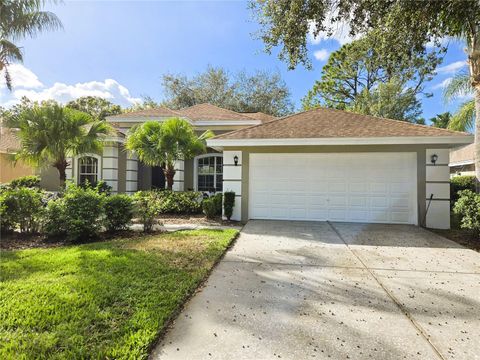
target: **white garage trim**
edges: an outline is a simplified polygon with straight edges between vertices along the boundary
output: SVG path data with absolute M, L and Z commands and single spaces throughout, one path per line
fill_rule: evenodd
M 329 221 L 418 224 L 417 173 L 417 154 L 413 152 L 387 153 L 251 153 L 249 161 L 249 219 L 257 219 Z

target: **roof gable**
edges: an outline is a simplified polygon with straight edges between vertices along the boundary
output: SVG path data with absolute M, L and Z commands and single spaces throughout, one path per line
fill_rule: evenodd
M 440 137 L 451 136 L 470 136 L 470 134 L 422 125 L 413 124 L 408 122 L 352 113 L 346 111 L 323 108 L 306 111 L 261 124 L 217 136 L 218 139 L 290 139 L 343 138 L 400 137 L 415 137 L 436 136 Z
M 252 120 L 253 118 L 245 114 L 240 113 L 226 109 L 224 109 L 209 103 L 203 103 L 179 110 L 178 112 L 192 120 L 197 121 L 224 120 Z

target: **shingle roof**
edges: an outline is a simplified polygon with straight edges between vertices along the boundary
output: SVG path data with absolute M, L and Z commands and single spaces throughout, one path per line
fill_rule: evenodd
M 178 110 L 178 112 L 192 120 L 199 120 L 203 121 L 216 120 L 252 120 L 252 118 L 246 114 L 244 114 L 221 108 L 217 106 L 207 103 L 199 104 L 184 109 Z
M 318 108 L 285 117 L 258 125 L 238 130 L 217 136 L 218 139 L 252 139 L 325 138 L 331 138 L 344 137 L 348 138 L 369 137 L 403 137 L 426 136 L 465 136 L 470 134 L 422 125 L 413 124 L 408 122 L 357 114 L 345 111 L 322 108 Z
M 177 112 L 172 110 L 165 107 L 158 107 L 158 108 L 122 113 L 117 115 L 109 116 L 108 119 L 115 120 L 126 118 L 147 118 L 170 117 L 179 117 L 182 115 Z
M 17 151 L 20 147 L 20 141 L 16 135 L 14 134 L 18 131 L 17 130 L 4 127 L 0 127 L 0 153 L 9 153 Z
M 252 113 L 242 113 L 244 114 L 251 117 L 251 118 L 262 121 L 262 123 L 268 122 L 273 120 L 278 119 L 278 118 L 272 115 L 267 114 L 262 112 L 256 112 Z

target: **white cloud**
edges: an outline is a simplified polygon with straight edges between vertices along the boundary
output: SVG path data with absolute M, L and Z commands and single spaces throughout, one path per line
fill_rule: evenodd
M 437 68 L 437 73 L 449 74 L 454 73 L 456 72 L 468 64 L 467 63 L 466 61 L 457 61 L 447 65 Z
M 320 61 L 324 61 L 328 59 L 329 55 L 329 51 L 326 49 L 315 50 L 314 55 L 315 59 L 319 60 Z
M 452 78 L 450 77 L 437 84 L 432 86 L 432 89 L 442 89 L 448 86 L 448 85 L 452 80 Z
M 20 88 L 39 88 L 43 87 L 43 85 L 35 74 L 30 70 L 24 66 L 20 64 L 13 64 L 8 67 L 9 73 L 12 79 L 12 86 Z M 5 75 L 5 71 L 3 69 L 0 73 L 1 78 L 0 85 L 0 89 L 6 88 L 5 82 L 3 80 Z
M 102 97 L 122 106 L 129 106 L 136 103 L 141 102 L 141 98 L 136 98 L 132 96 L 127 88 L 111 78 L 103 81 L 92 81 L 81 83 L 77 83 L 72 85 L 58 82 L 52 86 L 48 87 L 42 84 L 38 78 L 33 72 L 21 65 L 10 65 L 11 74 L 14 84 L 13 92 L 9 92 L 4 85 L 3 80 L 0 89 L 0 106 L 8 107 L 18 102 L 23 96 L 35 101 L 39 101 L 52 99 L 62 103 L 84 96 L 97 96 Z
M 325 31 L 320 31 L 315 37 L 315 25 L 312 21 L 310 24 L 310 29 L 308 33 L 308 40 L 311 44 L 316 45 L 320 44 L 322 41 L 331 40 L 336 40 L 340 45 L 344 45 L 354 40 L 359 38 L 359 36 L 352 37 L 350 34 L 350 27 L 347 23 L 341 22 L 332 23 L 331 26 L 333 30 L 331 36 Z

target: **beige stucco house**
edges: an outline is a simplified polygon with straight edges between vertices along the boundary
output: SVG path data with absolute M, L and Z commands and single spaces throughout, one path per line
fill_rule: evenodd
M 455 148 L 450 151 L 450 164 L 449 162 L 451 176 L 455 176 L 466 175 L 475 176 L 475 158 L 474 143 L 469 145 Z
M 339 221 L 369 223 L 392 223 L 421 225 L 433 228 L 450 228 L 449 152 L 452 147 L 473 143 L 473 135 L 399 121 L 360 115 L 334 109 L 315 109 L 217 136 L 207 141 L 208 146 L 223 153 L 223 191 L 232 190 L 237 194 L 234 218 L 238 220 L 263 219 Z
M 70 159 L 66 177 L 75 182 L 105 180 L 114 191 L 131 194 L 138 190 L 165 187 L 165 180 L 161 169 L 147 166 L 138 161 L 134 154 L 124 149 L 125 136 L 132 126 L 149 120 L 160 121 L 173 117 L 179 117 L 189 121 L 199 134 L 207 130 L 213 131 L 217 137 L 207 140 L 208 150 L 206 154 L 177 163 L 174 184 L 175 191 L 193 190 L 205 192 L 234 191 L 236 195 L 233 219 L 243 221 L 254 219 L 303 220 L 409 224 L 438 228 L 450 228 L 449 176 L 450 148 L 471 144 L 474 138 L 470 134 L 330 109 L 316 109 L 277 119 L 262 113 L 238 113 L 208 104 L 201 104 L 177 111 L 161 108 L 120 114 L 106 118 L 116 129 L 116 135 L 106 139 L 103 154 L 86 154 Z

